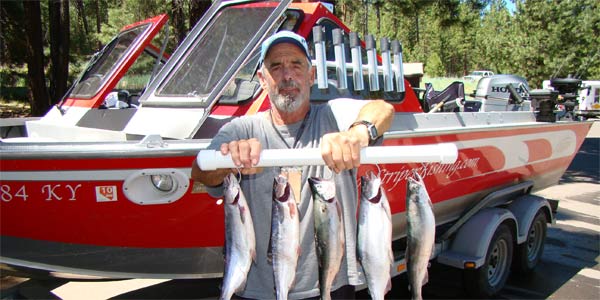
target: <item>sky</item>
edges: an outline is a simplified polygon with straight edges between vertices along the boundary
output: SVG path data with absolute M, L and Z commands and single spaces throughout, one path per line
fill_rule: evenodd
M 514 13 L 516 9 L 515 4 L 514 2 L 510 0 L 506 0 L 506 2 L 505 0 L 506 6 L 509 12 Z

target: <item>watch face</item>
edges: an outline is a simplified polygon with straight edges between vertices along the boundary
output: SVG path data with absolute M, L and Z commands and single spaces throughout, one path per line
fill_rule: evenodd
M 378 135 L 377 136 L 377 132 L 376 128 L 373 124 L 369 124 L 371 125 L 367 126 L 369 133 L 371 141 L 372 140 L 376 140 Z
M 378 137 L 378 135 L 376 127 L 371 122 L 363 120 L 353 123 L 350 127 L 350 128 L 354 126 L 354 125 L 361 124 L 366 126 L 368 131 L 369 137 L 371 141 L 375 141 Z

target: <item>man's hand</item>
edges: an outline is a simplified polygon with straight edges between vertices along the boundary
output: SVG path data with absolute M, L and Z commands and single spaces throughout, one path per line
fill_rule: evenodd
M 221 154 L 225 155 L 230 154 L 233 162 L 239 168 L 241 173 L 245 175 L 254 174 L 263 170 L 255 167 L 258 164 L 262 147 L 260 143 L 256 138 L 246 140 L 232 141 L 221 145 L 220 150 Z
M 247 140 L 240 140 L 222 144 L 219 151 L 224 155 L 231 154 L 232 160 L 239 169 L 219 169 L 210 171 L 202 170 L 199 167 L 195 159 L 192 164 L 191 177 L 194 181 L 200 182 L 208 186 L 217 186 L 223 183 L 224 177 L 231 173 L 235 173 L 239 172 L 244 175 L 249 175 L 258 173 L 262 171 L 262 168 L 255 167 L 259 161 L 261 149 L 261 145 L 257 139 L 251 139 Z
M 321 142 L 321 154 L 327 166 L 336 173 L 338 173 L 344 170 L 355 168 L 360 166 L 360 150 L 368 145 L 369 138 L 366 126 L 362 125 L 358 125 L 347 131 L 331 133 L 324 135 Z

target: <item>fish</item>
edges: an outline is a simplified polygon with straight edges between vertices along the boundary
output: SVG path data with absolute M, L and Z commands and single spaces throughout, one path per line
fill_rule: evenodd
M 231 299 L 234 293 L 238 292 L 244 289 L 248 273 L 252 264 L 256 257 L 256 245 L 254 227 L 247 202 L 237 179 L 233 173 L 224 178 L 224 200 L 225 222 L 225 243 L 224 247 L 225 257 L 225 264 L 220 299 Z
M 391 269 L 394 262 L 394 258 L 392 250 L 392 225 L 391 212 L 388 200 L 381 184 L 381 179 L 371 172 L 365 176 L 361 176 L 361 189 L 360 204 L 358 218 L 358 229 L 357 250 L 358 258 L 364 270 L 370 295 L 372 299 L 384 299 L 385 294 L 391 290 Z
M 294 194 L 288 181 L 286 176 L 280 175 L 274 179 L 273 188 L 271 224 L 271 231 L 268 254 L 268 261 L 273 265 L 275 291 L 277 300 L 287 299 L 288 293 L 294 283 L 297 265 L 300 254 L 300 227 L 298 210 Z
M 413 171 L 413 177 L 407 179 L 406 195 L 407 225 L 407 239 L 406 258 L 409 286 L 412 295 L 412 299 L 422 299 L 421 287 L 428 282 L 428 265 L 433 252 L 435 240 L 435 217 L 432 208 L 432 204 L 423 180 L 421 176 L 415 171 Z
M 333 282 L 340 268 L 344 254 L 345 244 L 345 235 L 343 225 L 343 216 L 340 202 L 336 199 L 335 182 L 315 177 L 307 179 L 312 192 L 313 200 L 313 211 L 316 249 L 319 266 L 319 284 L 321 299 L 327 300 L 331 299 L 330 294 Z

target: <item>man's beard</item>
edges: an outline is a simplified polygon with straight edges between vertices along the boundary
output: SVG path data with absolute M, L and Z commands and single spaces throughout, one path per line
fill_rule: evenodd
M 289 81 L 285 81 L 281 83 L 278 87 L 278 91 L 274 92 L 269 95 L 272 103 L 279 111 L 289 113 L 293 112 L 297 110 L 301 107 L 302 103 L 302 93 L 295 96 L 289 95 L 283 95 L 278 92 L 279 90 L 287 88 L 299 88 L 299 86 L 292 80 Z

